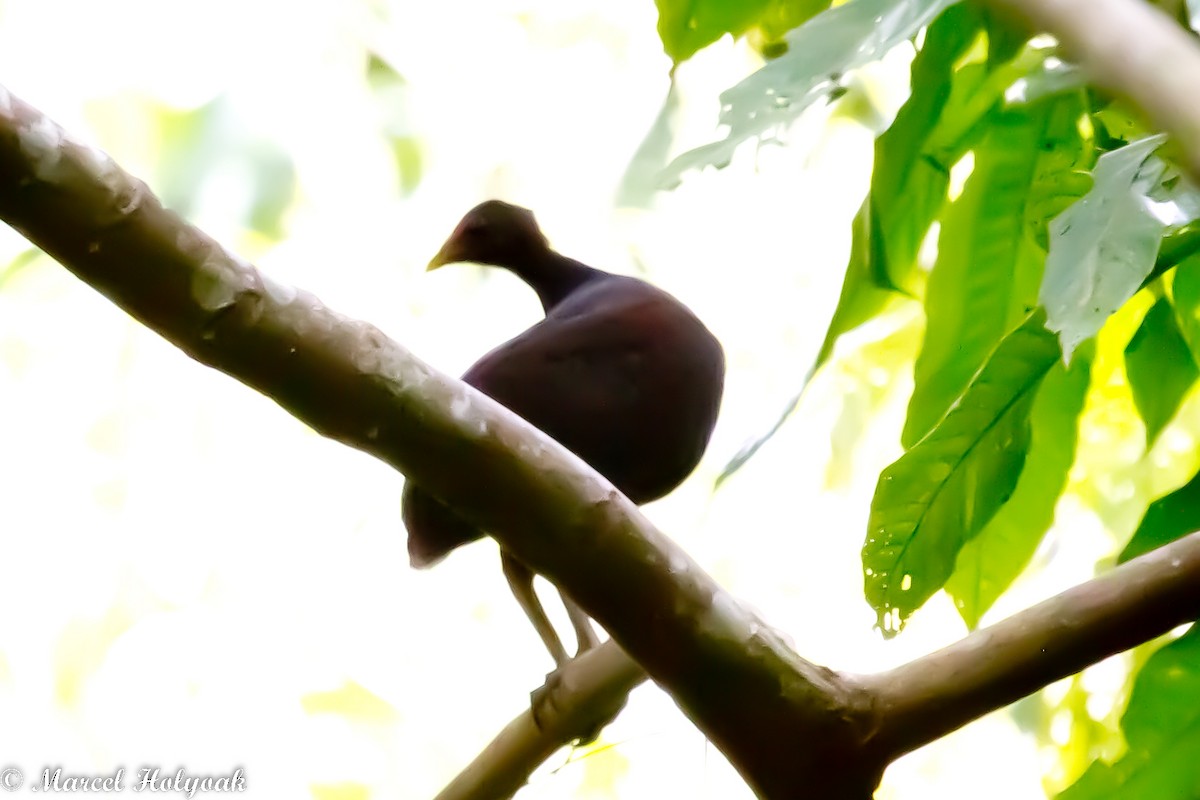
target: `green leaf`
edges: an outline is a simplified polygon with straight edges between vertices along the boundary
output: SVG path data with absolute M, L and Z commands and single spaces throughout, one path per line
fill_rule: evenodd
M 1178 265 L 1171 287 L 1174 309 L 1180 333 L 1196 362 L 1200 364 L 1200 254 L 1194 254 L 1187 257 Z M 1167 247 L 1167 239 L 1164 243 L 1164 251 Z
M 829 358 L 840 337 L 879 314 L 908 280 L 915 268 L 918 251 L 929 228 L 947 202 L 948 168 L 940 159 L 957 160 L 969 143 L 977 121 L 964 121 L 964 115 L 980 113 L 995 102 L 978 103 L 979 87 L 990 80 L 980 64 L 955 71 L 955 65 L 978 39 L 982 21 L 975 5 L 953 5 L 930 26 L 923 45 L 911 66 L 912 93 L 891 126 L 877 139 L 870 194 L 853 222 L 852 248 L 838 302 L 820 350 L 796 391 L 769 427 L 745 445 L 721 471 L 716 486 L 735 473 L 780 429 L 797 406 L 812 377 Z M 928 152 L 933 137 L 937 157 Z M 993 101 L 999 99 L 1001 91 L 992 88 Z M 993 82 L 1002 87 L 1007 78 Z
M 1178 270 L 1175 280 L 1177 284 L 1183 274 L 1200 264 L 1200 260 L 1190 261 L 1193 256 L 1200 255 L 1200 223 L 1193 222 L 1167 234 L 1162 241 L 1159 253 L 1152 271 L 1143 284 L 1143 288 L 1171 269 L 1189 262 L 1191 266 Z M 1180 324 L 1186 339 L 1187 333 L 1181 317 Z M 1179 314 L 1179 299 L 1176 293 L 1176 301 L 1177 317 Z M 1200 294 L 1200 286 L 1196 290 Z
M 930 154 L 926 147 L 953 98 L 978 89 L 980 69 L 955 70 L 955 65 L 979 35 L 981 23 L 973 5 L 961 5 L 951 8 L 930 27 L 924 45 L 912 63 L 911 72 L 912 92 L 891 126 L 877 139 L 869 199 L 872 216 L 871 234 L 878 240 L 864 253 L 872 256 L 869 266 L 878 286 L 889 288 L 905 285 L 929 228 L 946 203 L 950 168 L 962 153 L 956 152 Z
M 1186 485 L 1151 503 L 1129 542 L 1118 557 L 1118 562 L 1122 563 L 1200 529 L 1200 474 L 1196 474 Z
M 1167 208 L 1162 209 L 1168 229 L 1173 232 L 1193 223 L 1200 217 L 1200 193 L 1187 175 L 1173 165 L 1164 162 L 1164 171 L 1161 180 L 1149 190 L 1148 196 L 1157 203 L 1168 204 Z
M 1097 333 L 1106 319 L 1135 293 L 1152 270 L 1166 225 L 1156 216 L 1146 195 L 1159 184 L 1166 167 L 1161 160 L 1150 157 L 1166 138 L 1158 134 L 1103 155 L 1095 165 L 1093 189 L 1050 224 L 1050 247 L 1039 299 L 1048 312 L 1048 328 L 1060 334 L 1064 358 L 1068 360 L 1076 346 Z
M 948 169 L 920 154 L 949 98 L 956 75 L 953 65 L 976 39 L 980 22 L 971 5 L 954 5 L 929 28 L 924 45 L 911 65 L 913 91 L 888 130 L 877 139 L 871 190 L 852 224 L 852 245 L 840 296 L 821 348 L 796 391 L 769 428 L 745 444 L 719 474 L 714 489 L 739 470 L 779 430 L 794 411 L 814 375 L 829 359 L 839 338 L 879 314 L 895 295 L 895 284 L 889 272 L 889 263 L 897 274 L 906 275 L 912 270 L 923 237 L 947 199 Z M 885 252 L 885 241 L 891 243 L 894 257 Z M 886 232 L 880 220 L 880 210 L 888 221 Z
M 986 6 L 980 9 L 984 22 L 989 44 L 988 61 L 993 65 L 1008 61 L 1015 57 L 1030 38 L 1031 32 L 1026 26 L 1017 24 L 1007 15 Z
M 858 327 L 877 315 L 896 294 L 878 280 L 878 265 L 886 260 L 882 250 L 884 244 L 869 197 L 860 209 L 852 224 L 852 246 L 840 296 L 824 340 L 809 374 L 809 378 L 829 359 L 840 336 Z
M 806 22 L 814 16 L 830 7 L 832 0 L 772 0 L 755 24 L 767 41 L 777 41 L 790 31 Z
M 250 227 L 272 238 L 283 236 L 283 218 L 294 200 L 296 180 L 294 165 L 289 155 L 274 142 L 249 136 L 235 124 L 229 99 L 220 97 L 199 108 L 183 111 L 162 107 L 158 111 L 162 145 L 159 160 L 160 183 L 157 188 L 167 206 L 185 217 L 195 215 L 197 198 L 203 198 L 205 184 L 229 174 L 248 176 L 249 185 L 242 208 L 234 209 Z
M 1152 655 L 1137 675 L 1121 725 L 1127 747 L 1123 755 L 1112 764 L 1096 760 L 1077 782 L 1057 796 L 1060 800 L 1191 800 L 1200 794 L 1200 705 L 1195 701 L 1200 694 L 1200 633 L 1194 625 L 1185 635 L 1161 648 Z
M 871 234 L 872 218 L 869 200 L 864 202 L 852 225 L 852 247 L 839 301 L 821 348 L 803 378 L 798 390 L 789 400 L 769 428 L 745 444 L 724 467 L 715 482 L 714 490 L 746 464 L 781 428 L 796 408 L 815 374 L 831 355 L 838 338 L 878 314 L 894 295 L 891 291 L 879 288 L 871 267 L 883 260 L 879 249 L 881 238 L 877 233 Z
M 795 120 L 811 103 L 835 90 L 843 73 L 877 59 L 896 45 L 912 37 L 935 18 L 955 0 L 853 0 L 821 13 L 784 37 L 789 50 L 722 94 L 720 124 L 730 127 L 725 139 L 679 155 L 664 171 L 663 185 L 675 185 L 684 171 L 709 165 L 727 165 L 739 143 L 780 128 Z
M 44 254 L 40 249 L 31 247 L 18 254 L 6 265 L 0 266 L 0 289 L 4 288 L 7 283 L 38 261 Z
M 1014 99 L 1014 105 L 1020 103 L 1033 103 L 1062 93 L 1078 91 L 1085 88 L 1087 84 L 1087 77 L 1083 70 L 1076 65 L 1054 60 L 1044 62 L 1024 77 L 1015 87 L 1019 92 Z
M 389 136 L 389 143 L 399 179 L 401 195 L 408 196 L 418 187 L 423 175 L 424 165 L 424 153 L 420 140 L 413 136 Z
M 616 191 L 615 204 L 620 208 L 630 208 L 647 209 L 652 207 L 654 198 L 659 189 L 657 177 L 667 162 L 670 149 L 675 139 L 675 128 L 678 123 L 680 108 L 680 100 L 675 81 L 672 79 L 662 105 L 654 121 L 627 166 Z
M 726 34 L 740 35 L 750 28 L 762 15 L 770 4 L 767 0 L 656 0 L 659 16 L 657 29 L 667 55 L 677 64 L 688 59 L 702 48 L 716 41 Z
M 1032 187 L 1026 210 L 1026 222 L 1032 238 L 1043 251 L 1049 251 L 1050 223 L 1091 190 L 1093 184 L 1090 172 L 1081 164 L 1079 169 L 1067 169 L 1038 177 Z M 1088 147 L 1087 158 L 1094 158 L 1094 147 Z
M 1002 337 L 1028 315 L 1036 304 L 1043 255 L 1027 232 L 1028 207 L 1037 195 L 1037 184 L 1048 175 L 1073 169 L 1084 147 L 1076 123 L 1084 108 L 1080 97 L 1075 94 L 1027 108 L 995 114 L 983 140 L 975 149 L 975 166 L 959 198 L 951 205 L 942 222 L 937 261 L 927 284 L 925 303 L 927 323 L 924 341 L 915 368 L 915 384 L 901 441 L 907 448 L 924 436 L 946 412 Z
M 409 109 L 411 105 L 407 80 L 384 59 L 373 53 L 368 60 L 366 72 L 367 85 L 371 92 L 381 123 L 382 133 L 390 149 L 402 196 L 410 195 L 418 186 L 424 174 L 424 151 L 418 132 L 409 119 Z
M 1053 520 L 1057 502 L 1066 484 L 1076 450 L 1079 417 L 1084 405 L 1091 373 L 1091 348 L 1084 346 L 1068 370 L 1060 360 L 1054 362 L 1037 393 L 1030 416 L 1031 438 L 1026 463 L 1011 497 L 975 538 L 965 543 L 958 555 L 954 570 L 945 586 L 968 628 L 975 628 L 982 617 L 1028 565 Z
M 1135 404 L 1145 424 L 1147 448 L 1153 445 L 1162 429 L 1175 415 L 1188 391 L 1200 376 L 1192 354 L 1177 324 L 1170 298 L 1161 297 L 1151 309 L 1125 349 L 1126 372 Z
M 289 155 L 272 143 L 258 142 L 247 145 L 241 157 L 254 180 L 248 217 L 248 222 L 252 228 L 272 238 L 282 238 L 285 233 L 283 223 L 287 211 L 295 199 L 296 178 L 294 165 Z
M 676 65 L 690 58 L 697 52 L 727 34 L 739 37 L 754 28 L 761 28 L 768 39 L 775 39 L 828 7 L 831 0 L 656 0 L 659 16 L 657 29 L 666 53 Z
M 1105 150 L 1116 150 L 1149 134 L 1139 114 L 1122 102 L 1106 97 L 1096 97 L 1093 104 L 1094 109 L 1092 116 L 1098 139 L 1103 142 Z
M 1013 494 L 1026 457 L 1030 439 L 1029 412 L 1039 384 L 1060 355 L 1057 343 L 1044 326 L 1044 316 L 1040 310 L 1029 317 L 1023 325 L 1004 338 L 951 411 L 932 432 L 881 473 L 873 499 L 863 557 L 866 598 L 877 611 L 879 628 L 888 636 L 898 633 L 909 615 L 946 583 L 962 545 L 975 536 Z

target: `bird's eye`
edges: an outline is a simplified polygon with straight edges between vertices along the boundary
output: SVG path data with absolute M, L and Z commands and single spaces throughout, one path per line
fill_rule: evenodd
M 481 237 L 485 234 L 487 227 L 486 221 L 481 219 L 472 219 L 465 222 L 462 227 L 461 233 L 464 237 L 476 239 Z

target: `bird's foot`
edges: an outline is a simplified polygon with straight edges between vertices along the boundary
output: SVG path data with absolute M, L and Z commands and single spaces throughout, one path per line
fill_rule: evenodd
M 535 724 L 540 731 L 544 731 L 553 725 L 560 713 L 558 705 L 556 701 L 562 692 L 561 667 L 547 673 L 544 685 L 533 690 L 530 694 L 532 716 Z
M 612 722 L 624 707 L 627 697 L 623 694 L 618 698 L 601 699 L 603 705 L 584 709 L 579 706 L 584 701 L 568 681 L 570 660 L 546 675 L 545 684 L 531 692 L 531 711 L 535 724 L 540 731 L 565 727 L 574 746 L 585 746 L 594 742 L 605 726 Z M 591 703 L 595 705 L 596 699 L 591 697 Z M 564 720 L 564 716 L 571 718 Z

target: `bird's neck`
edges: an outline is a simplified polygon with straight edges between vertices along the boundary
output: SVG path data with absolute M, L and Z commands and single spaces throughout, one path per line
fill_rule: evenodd
M 603 273 L 580 262 L 561 255 L 548 248 L 543 252 L 521 260 L 520 265 L 507 268 L 527 283 L 537 294 L 546 314 L 576 289 Z

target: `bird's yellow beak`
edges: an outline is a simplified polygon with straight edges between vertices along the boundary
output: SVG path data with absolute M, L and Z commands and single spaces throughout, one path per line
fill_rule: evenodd
M 427 266 L 427 271 L 432 271 L 446 265 L 455 263 L 461 260 L 456 253 L 457 248 L 453 239 L 446 242 L 438 252 L 430 261 Z

